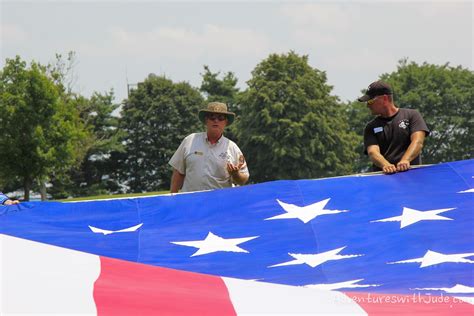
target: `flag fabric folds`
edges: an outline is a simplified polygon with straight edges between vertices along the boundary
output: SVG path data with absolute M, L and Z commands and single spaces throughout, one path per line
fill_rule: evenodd
M 93 315 L 217 315 L 295 315 L 299 314 L 324 315 L 381 315 L 394 314 L 417 315 L 450 315 L 455 311 L 463 315 L 472 314 L 473 308 L 471 304 L 452 297 L 418 295 L 413 297 L 404 295 L 385 295 L 359 292 L 350 293 L 243 280 L 206 275 L 141 264 L 84 253 L 7 236 L 0 236 L 0 249 L 2 256 L 2 286 L 4 290 L 0 297 L 0 315 L 58 315 L 70 314 Z
M 144 269 L 162 269 L 211 277 L 260 286 L 286 287 L 307 293 L 345 294 L 339 298 L 321 299 L 336 309 L 346 304 L 342 298 L 356 304 L 355 310 L 377 314 L 390 308 L 413 308 L 410 313 L 423 310 L 451 313 L 472 307 L 474 288 L 474 159 L 419 168 L 393 175 L 372 175 L 310 180 L 277 181 L 236 188 L 194 193 L 131 199 L 69 203 L 47 202 L 26 203 L 0 208 L 0 234 L 75 250 L 100 258 L 101 268 L 112 262 L 127 264 L 128 274 L 138 266 Z M 246 307 L 243 313 L 264 312 L 254 303 L 255 311 Z M 223 280 L 226 295 L 232 292 Z M 104 297 L 113 297 L 111 287 Z M 232 303 L 231 313 L 240 313 Z M 97 287 L 101 281 L 100 277 L 94 281 Z M 99 288 L 94 288 L 94 293 L 100 293 Z

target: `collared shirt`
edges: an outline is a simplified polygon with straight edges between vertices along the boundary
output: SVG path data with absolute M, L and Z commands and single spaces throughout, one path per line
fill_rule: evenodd
M 226 165 L 228 162 L 235 165 L 244 159 L 241 150 L 234 142 L 223 136 L 215 144 L 211 144 L 207 138 L 207 132 L 189 134 L 183 141 L 168 163 L 180 173 L 185 175 L 183 186 L 181 190 L 183 192 L 198 191 L 212 189 L 229 187 L 233 186 L 231 178 L 227 170 Z M 239 172 L 249 174 L 248 169 L 246 166 Z

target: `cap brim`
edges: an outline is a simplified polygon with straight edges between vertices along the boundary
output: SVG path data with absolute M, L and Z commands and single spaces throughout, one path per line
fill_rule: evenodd
M 359 102 L 366 102 L 372 98 L 370 96 L 366 94 L 359 98 L 358 99 Z

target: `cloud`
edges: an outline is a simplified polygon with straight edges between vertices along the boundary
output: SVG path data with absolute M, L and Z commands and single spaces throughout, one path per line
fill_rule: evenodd
M 193 30 L 188 28 L 178 27 L 161 27 L 148 31 L 131 31 L 121 27 L 117 27 L 109 29 L 107 41 L 98 43 L 83 45 L 83 51 L 92 55 L 114 54 L 148 57 L 171 57 L 184 60 L 201 58 L 204 56 L 220 55 L 225 54 L 228 58 L 237 57 L 245 57 L 257 55 L 262 55 L 270 51 L 271 44 L 265 35 L 251 29 L 223 27 L 217 25 L 207 24 L 199 30 Z
M 351 17 L 355 14 L 354 10 L 357 10 L 357 6 L 345 4 L 319 3 L 320 4 L 303 4 L 299 4 L 285 5 L 281 7 L 280 12 L 283 16 L 287 17 L 291 23 L 298 27 L 309 27 L 319 29 L 323 31 L 344 31 L 351 27 Z
M 280 14 L 286 20 L 291 33 L 290 37 L 294 46 L 312 56 L 323 67 L 332 71 L 344 70 L 351 71 L 375 71 L 388 70 L 388 66 L 394 67 L 400 59 L 406 57 L 419 62 L 424 61 L 443 64 L 450 61 L 456 64 L 471 66 L 472 44 L 472 19 L 469 10 L 473 6 L 466 3 L 441 3 L 436 1 L 413 3 L 406 3 L 383 2 L 363 3 L 359 2 L 304 4 L 286 5 L 281 7 Z M 465 41 L 459 41 L 461 34 L 469 35 Z
M 15 42 L 20 43 L 25 41 L 28 39 L 28 35 L 26 31 L 25 31 L 19 26 L 14 24 L 2 23 L 1 28 L 1 40 L 3 45 L 7 42 Z

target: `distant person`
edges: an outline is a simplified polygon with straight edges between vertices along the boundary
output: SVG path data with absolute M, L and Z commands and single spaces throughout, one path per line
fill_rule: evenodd
M 1 191 L 0 194 L 0 205 L 12 205 L 17 204 L 20 202 L 17 200 L 12 200 L 4 194 Z
M 367 124 L 364 131 L 364 151 L 370 158 L 373 164 L 373 171 L 382 171 L 387 174 L 409 170 L 411 165 L 417 165 L 421 164 L 421 152 L 423 147 L 425 136 L 429 136 L 429 130 L 419 111 L 412 109 L 398 108 L 394 103 L 392 90 L 389 84 L 382 81 L 377 81 L 370 84 L 365 94 L 357 100 L 361 102 L 366 102 L 373 115 L 378 115 L 374 119 Z
M 173 167 L 173 172 L 171 180 L 171 193 L 176 193 L 180 190 L 183 192 L 207 190 L 212 189 L 231 187 L 235 184 L 242 185 L 248 181 L 249 177 L 249 173 L 244 156 L 239 148 L 234 142 L 223 136 L 225 127 L 229 125 L 234 121 L 235 113 L 228 112 L 226 104 L 218 102 L 213 102 L 208 104 L 207 109 L 201 109 L 198 114 L 200 121 L 204 123 L 206 127 L 206 132 L 196 133 L 191 134 L 184 138 L 184 139 L 168 163 Z

